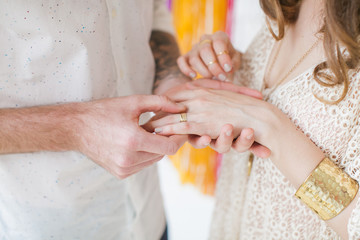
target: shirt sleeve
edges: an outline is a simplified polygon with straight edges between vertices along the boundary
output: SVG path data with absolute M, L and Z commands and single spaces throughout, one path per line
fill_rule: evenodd
M 154 0 L 154 13 L 152 29 L 154 30 L 158 30 L 168 32 L 174 35 L 174 31 L 172 17 L 170 11 L 167 6 L 166 1 L 167 0 Z
M 345 153 L 345 157 L 348 162 L 346 165 L 345 170 L 352 178 L 359 182 L 360 182 L 360 125 L 359 120 L 351 130 L 351 139 L 348 143 L 348 146 Z M 355 208 L 352 213 L 348 223 L 348 229 L 349 239 L 360 239 L 360 200 L 358 200 Z M 359 92 L 355 89 L 355 91 L 351 91 L 350 95 L 352 102 L 356 107 L 354 108 L 356 119 L 360 119 L 360 97 Z M 360 70 L 359 68 L 351 74 L 349 74 L 351 82 L 355 83 L 357 90 L 360 86 L 359 82 L 360 78 Z

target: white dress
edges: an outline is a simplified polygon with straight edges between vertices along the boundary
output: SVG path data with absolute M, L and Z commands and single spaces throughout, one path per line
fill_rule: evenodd
M 250 176 L 247 175 L 249 153 L 239 153 L 232 151 L 224 156 L 216 193 L 216 202 L 210 234 L 210 239 L 228 240 L 233 239 L 242 239 L 246 240 L 255 239 L 340 239 L 336 232 L 332 229 L 304 204 L 294 196 L 296 190 L 275 166 L 270 159 L 255 158 Z M 353 178 L 360 181 L 360 126 L 359 122 L 360 110 L 360 68 L 349 71 L 350 82 L 349 91 L 345 99 L 336 105 L 326 105 L 315 98 L 314 93 L 318 96 L 329 100 L 337 99 L 342 91 L 342 87 L 328 88 L 319 86 L 312 77 L 313 67 L 280 87 L 268 96 L 270 89 L 266 89 L 263 93 L 264 97 L 269 97 L 269 101 L 280 109 L 321 149 Z M 263 76 L 268 57 L 275 42 L 268 30 L 264 27 L 244 55 L 242 69 L 237 72 L 236 82 L 260 90 L 263 83 Z M 349 239 L 360 239 L 360 203 L 358 203 L 352 214 L 348 224 Z

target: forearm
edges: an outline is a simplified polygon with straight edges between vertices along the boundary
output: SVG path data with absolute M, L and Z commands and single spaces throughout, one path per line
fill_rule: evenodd
M 318 147 L 301 131 L 296 128 L 291 121 L 286 122 L 284 121 L 279 121 L 280 124 L 272 128 L 271 134 L 277 138 L 273 138 L 273 142 L 270 147 L 272 154 L 271 159 L 283 174 L 293 185 L 297 190 L 305 182 L 307 178 L 314 170 L 323 159 L 325 155 L 322 150 Z M 350 216 L 355 207 L 358 197 L 357 195 L 349 206 L 348 206 L 337 216 L 327 221 L 327 224 L 331 227 L 344 239 L 348 239 L 348 234 L 347 227 Z
M 150 45 L 152 50 L 156 65 L 155 77 L 153 91 L 156 94 L 161 94 L 165 92 L 171 88 L 184 83 L 192 80 L 184 75 L 180 70 L 177 64 L 177 59 L 180 55 L 179 49 L 174 36 L 168 33 L 160 31 L 153 31 L 151 37 L 150 41 Z
M 11 153 L 19 153 L 43 151 L 62 151 L 75 150 L 76 146 L 76 119 L 74 118 L 76 111 L 75 104 L 65 104 L 67 105 L 35 107 L 28 108 L 0 109 L 0 154 Z

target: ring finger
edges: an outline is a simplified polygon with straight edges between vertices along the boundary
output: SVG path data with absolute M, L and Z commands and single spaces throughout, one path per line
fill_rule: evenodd
M 150 122 L 149 123 L 149 124 L 153 130 L 154 129 L 155 132 L 159 132 L 161 127 L 163 126 L 180 123 L 184 123 L 190 121 L 191 121 L 191 116 L 189 119 L 189 115 L 185 113 L 181 113 L 183 114 L 176 114 L 168 115 L 160 119 Z
M 207 44 L 203 46 L 200 51 L 200 57 L 205 65 L 206 65 L 212 76 L 214 76 L 220 80 L 224 81 L 226 80 L 226 76 L 225 73 L 221 67 L 218 62 L 218 59 L 214 51 L 212 44 Z
M 189 56 L 189 60 L 188 60 L 191 67 L 193 69 L 199 73 L 203 77 L 208 78 L 212 78 L 213 75 L 212 74 L 209 70 L 208 68 L 200 57 L 199 55 L 191 55 L 193 56 Z

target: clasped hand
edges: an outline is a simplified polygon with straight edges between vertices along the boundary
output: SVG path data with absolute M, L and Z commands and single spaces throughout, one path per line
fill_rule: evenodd
M 156 117 L 147 124 L 146 128 L 152 130 L 158 134 L 166 136 L 177 135 L 187 135 L 195 137 L 208 136 L 211 140 L 210 144 L 214 149 L 220 152 L 225 152 L 229 150 L 231 146 L 240 152 L 249 150 L 259 157 L 268 157 L 270 154 L 270 150 L 261 144 L 261 133 L 264 132 L 265 125 L 258 117 L 259 112 L 264 114 L 269 104 L 261 100 L 261 94 L 254 90 L 238 87 L 241 91 L 234 92 L 234 85 L 230 83 L 217 82 L 217 84 L 222 84 L 221 90 L 217 89 L 205 88 L 206 83 L 212 84 L 216 81 L 206 80 L 195 80 L 194 83 L 188 84 L 188 88 L 174 93 L 169 96 L 171 100 L 182 104 L 187 107 L 187 122 L 179 122 L 180 114 L 170 114 Z M 228 145 L 223 139 L 219 144 L 219 138 L 227 138 L 231 139 Z M 219 151 L 219 145 L 224 146 Z M 228 89 L 225 88 L 228 83 Z M 254 135 L 254 128 L 256 130 Z
M 214 149 L 219 152 L 227 152 L 232 147 L 240 152 L 249 150 L 259 157 L 267 157 L 271 154 L 269 149 L 255 142 L 254 130 L 243 119 L 240 126 L 235 113 L 241 110 L 236 107 L 238 94 L 247 95 L 250 102 L 255 98 L 262 99 L 262 94 L 252 89 L 237 86 L 233 84 L 208 80 L 196 80 L 192 91 L 175 92 L 175 94 L 168 94 L 166 95 L 174 100 L 182 102 L 188 107 L 188 122 L 179 124 L 179 114 L 162 118 L 156 121 L 152 121 L 148 125 L 159 134 L 165 135 L 169 135 L 177 133 L 182 134 L 189 134 L 189 142 L 195 147 L 201 147 L 203 143 L 208 143 Z M 234 71 L 240 68 L 242 54 L 234 48 L 229 38 L 226 33 L 219 31 L 211 35 L 203 35 L 199 43 L 194 45 L 192 49 L 184 55 L 178 58 L 178 64 L 180 69 L 184 74 L 193 78 L 199 73 L 206 78 L 218 79 L 224 81 L 232 81 Z M 231 101 L 220 97 L 237 96 Z M 227 90 L 233 92 L 211 90 L 209 89 Z M 214 101 L 219 100 L 218 102 L 210 102 L 212 96 Z M 195 90 L 195 86 L 203 88 Z

